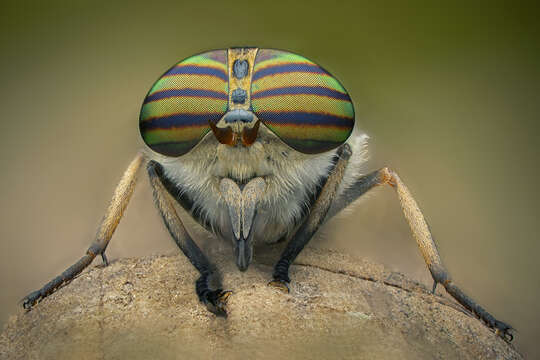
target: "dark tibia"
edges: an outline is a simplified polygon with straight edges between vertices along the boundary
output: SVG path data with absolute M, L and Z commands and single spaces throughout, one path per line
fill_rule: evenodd
M 452 282 L 451 277 L 441 261 L 437 248 L 428 225 L 419 207 L 406 186 L 395 172 L 387 168 L 382 168 L 358 179 L 357 181 L 350 189 L 346 190 L 344 195 L 337 206 L 333 206 L 331 215 L 333 215 L 372 188 L 381 185 L 388 185 L 394 188 L 398 196 L 403 212 L 428 268 L 430 271 L 434 280 L 433 293 L 437 284 L 442 284 L 450 295 L 507 341 L 511 341 L 513 337 L 510 331 L 512 327 L 496 319 L 468 296 Z
M 196 283 L 196 292 L 200 301 L 204 303 L 211 312 L 221 316 L 226 316 L 225 306 L 226 300 L 230 293 L 222 290 L 221 282 L 217 271 L 194 241 L 186 230 L 174 207 L 171 196 L 167 191 L 163 182 L 170 184 L 168 180 L 163 178 L 163 172 L 161 167 L 156 161 L 149 161 L 147 168 L 151 185 L 152 185 L 155 203 L 170 234 L 177 245 L 188 259 L 201 275 Z
M 484 321 L 487 326 L 495 330 L 495 332 L 509 342 L 513 340 L 513 336 L 510 331 L 512 327 L 505 323 L 496 319 L 489 313 L 469 297 L 460 289 L 450 281 L 443 284 L 448 293 L 458 301 L 462 305 L 473 313 L 475 316 Z
M 30 309 L 34 305 L 46 297 L 54 292 L 63 285 L 67 284 L 79 274 L 92 262 L 96 255 L 88 252 L 78 261 L 67 269 L 61 274 L 46 284 L 40 289 L 29 294 L 22 301 L 24 309 Z

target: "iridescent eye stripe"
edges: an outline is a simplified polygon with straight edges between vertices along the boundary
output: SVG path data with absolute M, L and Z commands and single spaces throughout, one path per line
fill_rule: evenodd
M 163 129 L 174 128 L 179 128 L 177 124 L 181 123 L 183 128 L 195 126 L 204 126 L 208 127 L 208 121 L 216 122 L 220 119 L 222 115 L 217 113 L 186 114 L 178 113 L 180 114 L 174 114 L 162 117 L 152 118 L 148 119 L 140 124 L 141 130 Z
M 154 101 L 162 99 L 177 97 L 194 97 L 214 99 L 223 100 L 228 100 L 228 95 L 223 92 L 219 92 L 210 90 L 200 89 L 184 88 L 186 89 L 171 89 L 158 91 L 151 94 L 146 97 L 144 104 Z
M 204 84 L 203 88 L 208 89 L 213 89 L 219 91 L 215 89 L 223 89 L 223 93 L 227 93 L 227 83 L 221 79 L 216 77 L 205 75 L 189 75 L 189 79 L 192 84 L 180 85 L 176 83 L 180 83 L 186 79 L 186 75 L 174 75 L 176 76 L 163 77 L 157 80 L 149 94 L 164 90 L 179 89 L 185 87 L 193 87 L 193 84 Z
M 267 122 L 277 125 L 282 125 L 301 126 L 305 125 L 320 126 L 323 124 L 327 127 L 342 127 L 348 129 L 351 124 L 351 118 L 339 117 L 332 114 L 299 112 L 266 112 L 261 112 L 256 113 Z
M 153 101 L 143 104 L 141 111 L 141 120 L 145 121 L 152 118 L 167 116 L 178 113 L 186 113 L 190 114 L 195 113 L 221 113 L 226 111 L 226 105 L 222 100 L 218 100 L 206 98 L 190 97 L 175 98 L 174 96 Z M 181 108 L 179 108 L 179 103 L 181 104 Z
M 177 64 L 159 78 L 149 92 L 143 103 L 140 118 L 140 130 L 144 141 L 153 150 L 163 155 L 176 157 L 184 154 L 193 148 L 209 131 L 209 121 L 216 122 L 226 113 L 228 102 L 228 74 L 226 50 L 218 50 L 191 57 Z
M 184 74 L 189 75 L 205 75 L 214 76 L 219 78 L 227 82 L 228 77 L 225 71 L 221 69 L 207 66 L 191 65 L 179 65 L 170 70 L 165 76 L 165 77 Z
M 340 100 L 350 101 L 349 96 L 345 93 L 340 92 L 326 87 L 320 86 L 294 86 L 290 87 L 282 87 L 269 89 L 262 91 L 252 93 L 252 99 L 259 99 L 267 97 L 286 95 L 314 95 L 327 97 Z
M 349 113 L 353 111 L 351 103 L 343 100 L 339 100 L 321 96 L 300 94 L 298 95 L 287 95 L 271 97 L 267 97 L 256 99 L 252 101 L 252 108 L 255 113 L 266 112 L 294 112 L 317 113 L 326 113 L 335 115 L 339 117 L 350 118 Z
M 326 71 L 316 65 L 305 63 L 291 63 L 289 64 L 275 65 L 260 69 L 255 71 L 253 75 L 252 81 L 254 82 L 264 77 L 278 74 L 287 73 L 299 73 L 326 74 Z
M 257 93 L 264 90 L 281 87 L 288 87 L 307 86 L 311 86 L 315 85 L 335 90 L 346 94 L 346 92 L 338 81 L 334 78 L 328 75 L 308 74 L 303 73 L 303 76 L 292 76 L 289 72 L 284 74 L 279 74 L 262 78 L 252 84 L 252 93 Z

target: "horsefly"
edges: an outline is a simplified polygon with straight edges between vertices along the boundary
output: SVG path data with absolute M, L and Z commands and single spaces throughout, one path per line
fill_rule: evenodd
M 396 192 L 404 214 L 434 281 L 433 292 L 439 283 L 460 303 L 506 340 L 512 340 L 511 327 L 495 318 L 461 291 L 453 282 L 442 262 L 428 226 L 419 207 L 406 186 L 395 172 L 386 167 L 366 174 L 362 172 L 366 161 L 367 137 L 355 124 L 354 108 L 351 98 L 339 81 L 323 68 L 304 57 L 285 51 L 254 48 L 232 48 L 201 53 L 179 62 L 162 75 L 151 88 L 144 101 L 140 115 L 140 132 L 146 146 L 129 165 L 116 189 L 93 243 L 81 259 L 43 287 L 23 298 L 23 306 L 28 309 L 74 278 L 99 255 L 107 265 L 105 250 L 133 192 L 138 170 L 146 166 L 156 205 L 172 238 L 200 274 L 195 286 L 197 297 L 212 313 L 226 316 L 226 301 L 232 292 L 223 290 L 215 268 L 187 232 L 173 205 L 177 201 L 196 221 L 219 238 L 231 243 L 236 264 L 240 271 L 246 271 L 252 260 L 254 243 L 286 241 L 285 249 L 275 265 L 270 285 L 285 292 L 289 291 L 289 267 L 320 226 L 369 190 L 380 185 L 390 185 Z

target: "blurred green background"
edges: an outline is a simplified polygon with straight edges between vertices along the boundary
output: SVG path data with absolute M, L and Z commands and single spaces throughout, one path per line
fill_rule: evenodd
M 514 344 L 529 358 L 540 358 L 540 350 L 535 343 L 540 333 L 540 272 L 537 259 L 540 249 L 537 225 L 539 217 L 540 89 L 539 12 L 535 5 L 522 2 L 382 2 L 301 1 L 246 2 L 204 1 L 148 2 L 126 1 L 107 2 L 87 1 L 3 2 L 0 15 L 1 67 L 0 103 L 2 108 L 0 156 L 1 165 L 0 325 L 18 310 L 17 301 L 65 269 L 85 252 L 122 172 L 142 144 L 138 132 L 138 110 L 151 84 L 176 61 L 205 50 L 243 45 L 287 49 L 317 61 L 341 80 L 355 102 L 358 123 L 371 137 L 371 169 L 386 165 L 395 168 L 415 195 L 433 229 L 442 257 L 458 285 L 497 317 L 512 324 L 518 330 Z M 401 214 L 396 197 L 389 189 L 378 189 L 347 217 L 332 221 L 314 243 L 319 246 L 338 248 L 378 261 L 431 285 L 431 279 Z M 109 259 L 176 251 L 153 206 L 145 176 L 108 250 Z

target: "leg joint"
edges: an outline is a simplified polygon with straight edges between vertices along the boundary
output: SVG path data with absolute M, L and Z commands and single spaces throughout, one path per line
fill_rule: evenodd
M 428 266 L 433 278 L 436 283 L 439 283 L 446 287 L 447 285 L 451 283 L 451 279 L 449 274 L 445 268 L 443 266 L 435 264 L 429 264 Z
M 88 248 L 87 253 L 88 255 L 97 256 L 98 254 L 102 254 L 104 252 L 105 248 L 102 243 L 97 243 L 95 242 Z
M 387 167 L 384 167 L 379 170 L 379 183 L 382 184 L 387 184 L 393 187 L 396 187 L 395 172 L 391 170 L 391 169 Z

